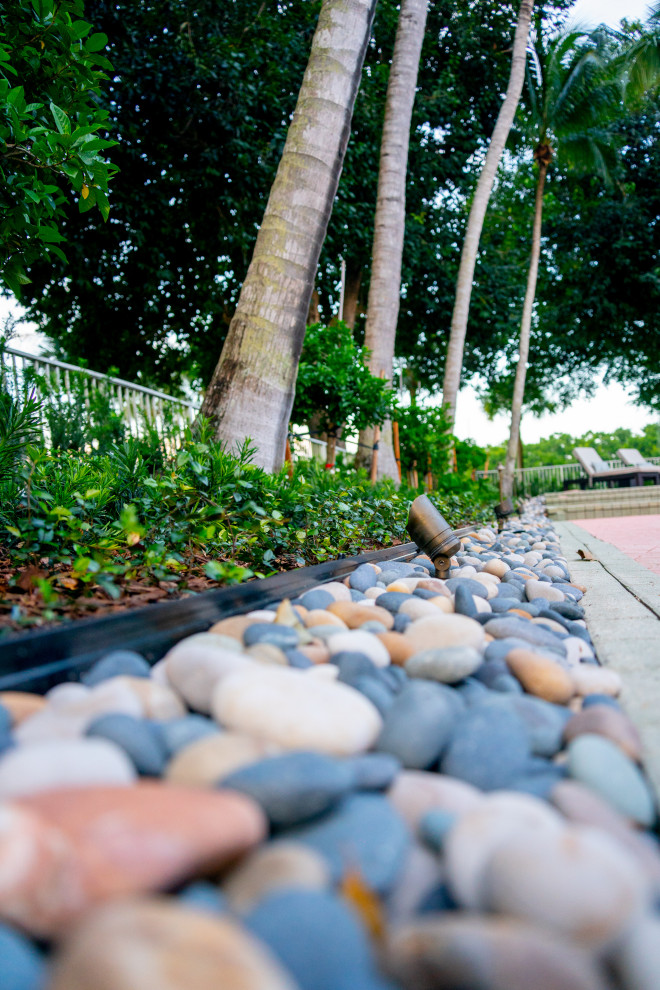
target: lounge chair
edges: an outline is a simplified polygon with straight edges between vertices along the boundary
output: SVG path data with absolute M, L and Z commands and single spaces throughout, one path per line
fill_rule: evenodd
M 650 472 L 646 467 L 628 466 L 613 469 L 603 460 L 593 448 L 574 448 L 573 453 L 585 472 L 586 477 L 575 479 L 569 479 L 564 482 L 564 490 L 577 483 L 583 489 L 588 487 L 592 488 L 596 482 L 605 482 L 609 487 L 620 486 L 634 486 L 643 485 L 646 478 L 651 478 L 657 484 L 660 478 L 660 469 L 652 465 Z
M 625 465 L 644 472 L 645 474 L 656 475 L 660 473 L 660 466 L 654 464 L 646 460 L 642 454 L 637 449 L 631 448 L 621 448 L 617 450 L 618 457 L 622 460 Z

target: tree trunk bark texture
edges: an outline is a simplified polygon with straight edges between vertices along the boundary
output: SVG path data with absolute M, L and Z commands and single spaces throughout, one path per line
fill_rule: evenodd
M 544 187 L 547 170 L 547 162 L 540 162 L 535 199 L 535 206 L 530 261 L 520 329 L 519 357 L 514 382 L 510 434 L 504 468 L 502 489 L 505 498 L 512 496 L 515 467 L 519 447 L 520 427 L 529 349 L 532 315 L 535 296 L 540 251 Z
M 402 0 L 387 91 L 381 147 L 372 257 L 372 264 L 365 333 L 365 344 L 370 350 L 369 367 L 374 375 L 384 374 L 391 382 L 396 330 L 400 303 L 401 270 L 405 224 L 405 190 L 411 121 L 429 0 Z M 399 476 L 392 448 L 391 428 L 388 422 L 383 429 L 379 443 L 378 478 L 388 477 L 398 482 Z M 374 428 L 360 433 L 360 442 L 367 447 L 373 443 Z
M 225 343 L 200 411 L 212 421 L 216 437 L 233 451 L 248 437 L 257 447 L 255 462 L 270 472 L 282 465 L 300 355 L 317 265 L 335 195 L 350 131 L 351 119 L 377 0 L 324 0 L 299 96 L 252 257 Z
M 526 53 L 534 0 L 521 0 L 514 39 L 511 69 L 507 90 L 497 118 L 483 166 L 472 201 L 463 244 L 457 280 L 456 293 L 446 357 L 443 385 L 443 402 L 447 410 L 450 433 L 455 423 L 457 394 L 459 389 L 474 273 L 482 228 L 496 173 L 519 101 L 525 77 Z
M 343 320 L 351 329 L 354 329 L 358 311 L 359 295 L 362 278 L 363 266 L 357 262 L 348 261 L 346 267 L 346 277 L 344 293 Z

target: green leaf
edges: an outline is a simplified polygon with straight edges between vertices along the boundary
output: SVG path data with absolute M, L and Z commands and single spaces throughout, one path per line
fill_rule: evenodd
M 86 41 L 84 45 L 87 52 L 97 52 L 103 49 L 108 44 L 108 36 L 103 33 L 94 33 Z
M 50 105 L 50 109 L 58 131 L 63 135 L 70 135 L 71 131 L 70 126 L 70 122 L 68 114 L 51 101 Z

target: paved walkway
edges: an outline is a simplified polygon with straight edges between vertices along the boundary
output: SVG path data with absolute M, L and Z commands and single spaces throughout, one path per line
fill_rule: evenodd
M 644 567 L 660 575 L 660 515 L 637 515 L 606 518 L 574 519 L 573 523 L 599 539 L 613 545 Z

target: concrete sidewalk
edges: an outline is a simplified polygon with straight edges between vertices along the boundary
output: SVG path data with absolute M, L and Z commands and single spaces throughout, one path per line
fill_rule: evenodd
M 639 731 L 644 745 L 646 770 L 660 798 L 660 570 L 650 570 L 632 557 L 634 552 L 646 560 L 656 560 L 651 548 L 660 544 L 660 516 L 629 517 L 609 519 L 588 519 L 581 522 L 554 522 L 573 580 L 588 591 L 581 602 L 589 630 L 600 662 L 621 674 L 624 686 L 620 701 Z M 604 535 L 608 542 L 593 534 L 592 527 Z M 654 520 L 645 533 L 643 527 Z M 578 551 L 591 557 L 585 560 Z M 613 542 L 620 540 L 621 548 Z

